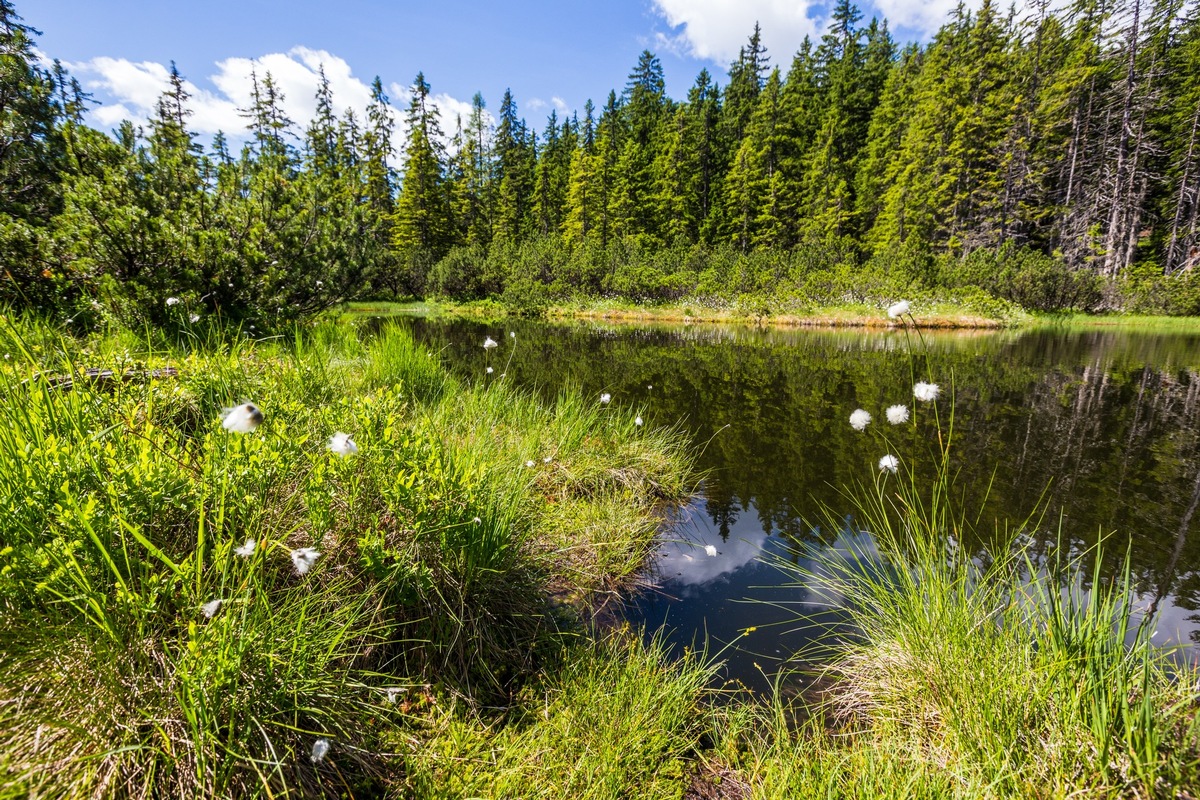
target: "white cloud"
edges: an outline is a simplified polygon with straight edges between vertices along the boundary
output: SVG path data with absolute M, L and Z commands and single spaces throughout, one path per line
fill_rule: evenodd
M 462 125 L 466 126 L 472 110 L 472 105 L 470 101 L 462 101 L 444 93 L 432 95 L 431 101 L 437 109 L 441 119 L 442 127 L 447 136 L 452 136 L 460 120 Z M 485 111 L 485 119 L 491 120 L 490 114 Z
M 231 139 L 246 139 L 246 120 L 238 109 L 251 106 L 253 72 L 260 81 L 269 73 L 283 96 L 283 112 L 302 128 L 310 121 L 315 111 L 319 69 L 323 66 L 331 87 L 334 111 L 339 117 L 349 108 L 362 120 L 370 97 L 370 87 L 354 76 L 346 60 L 326 51 L 297 47 L 286 53 L 268 54 L 255 59 L 231 58 L 216 62 L 216 72 L 207 78 L 215 89 L 206 89 L 185 78 L 184 88 L 191 96 L 188 107 L 194 112 L 188 124 L 195 133 L 209 136 L 223 130 Z M 159 98 L 168 87 L 169 69 L 158 62 L 135 62 L 107 57 L 67 65 L 70 71 L 80 78 L 85 88 L 109 100 L 92 112 L 95 120 L 111 127 L 124 119 L 143 120 L 152 116 Z
M 753 31 L 755 22 L 760 23 L 763 41 L 772 57 L 772 61 L 786 66 L 806 35 L 816 35 L 825 28 L 822 20 L 812 18 L 810 6 L 818 17 L 823 6 L 805 0 L 690 0 L 653 0 L 656 10 L 672 27 L 683 29 L 669 35 L 657 34 L 658 45 L 673 52 L 685 52 L 696 57 L 726 65 L 734 59 Z
M 874 4 L 880 16 L 888 20 L 890 28 L 916 32 L 924 38 L 929 37 L 948 21 L 951 13 L 957 5 L 957 0 L 875 0 Z M 1006 6 L 997 4 L 998 13 L 1006 13 Z M 977 7 L 978 1 L 965 3 L 968 8 Z M 1024 4 L 1018 1 L 1018 7 Z
M 216 62 L 215 72 L 206 79 L 213 88 L 205 88 L 185 78 L 184 88 L 191 96 L 189 126 L 193 133 L 208 137 L 221 130 L 234 143 L 247 140 L 246 120 L 239 109 L 249 108 L 252 102 L 252 74 L 261 82 L 268 73 L 283 96 L 282 110 L 296 125 L 297 132 L 304 130 L 315 114 L 319 72 L 322 66 L 330 85 L 335 116 L 341 117 L 351 109 L 362 125 L 371 96 L 370 86 L 355 76 L 346 60 L 325 50 L 296 47 L 285 53 L 273 53 L 254 58 L 233 57 Z M 152 117 L 161 94 L 168 88 L 169 68 L 156 62 L 137 62 L 100 56 L 88 61 L 64 65 L 104 103 L 91 111 L 91 120 L 103 127 L 115 127 L 124 119 L 140 122 Z M 442 92 L 430 98 L 438 112 L 448 145 L 460 114 L 465 122 L 471 111 L 471 103 Z M 403 123 L 412 88 L 395 83 L 389 86 L 397 126 L 393 142 L 395 157 L 399 159 L 407 137 Z M 494 117 L 485 111 L 487 123 L 494 126 Z
M 566 114 L 569 110 L 568 105 L 564 99 L 558 96 L 553 96 L 551 99 L 551 103 L 559 113 L 561 115 Z
M 786 70 L 806 34 L 816 39 L 827 30 L 830 4 L 821 0 L 652 0 L 654 9 L 673 28 L 671 32 L 655 32 L 655 45 L 663 51 L 710 60 L 723 67 L 736 58 L 739 50 L 747 42 L 756 22 L 760 23 L 762 38 L 773 63 Z M 875 0 L 859 6 L 863 14 L 862 25 L 873 16 L 886 18 L 892 31 L 926 40 L 948 21 L 959 0 Z M 975 10 L 980 4 L 980 0 L 967 0 L 965 7 Z M 1029 8 L 1028 0 L 1017 0 L 1018 11 Z M 1064 0 L 1052 0 L 1052 6 L 1060 5 Z M 998 12 L 1007 13 L 1005 7 L 998 7 Z

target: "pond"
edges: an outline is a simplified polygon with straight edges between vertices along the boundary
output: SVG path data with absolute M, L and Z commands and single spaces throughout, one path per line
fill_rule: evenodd
M 468 381 L 506 379 L 553 397 L 565 385 L 637 410 L 649 425 L 681 425 L 693 436 L 706 477 L 695 500 L 679 511 L 651 569 L 658 586 L 630 599 L 627 616 L 676 648 L 706 647 L 727 661 L 724 680 L 763 689 L 781 666 L 792 667 L 832 623 L 825 608 L 779 562 L 803 563 L 822 547 L 870 547 L 869 536 L 854 525 L 844 487 L 872 482 L 881 454 L 895 452 L 916 470 L 932 472 L 932 453 L 953 419 L 955 487 L 982 513 L 981 529 L 1010 529 L 1039 508 L 1044 512 L 1033 534 L 1037 554 L 1068 546 L 1090 565 L 1091 549 L 1103 535 L 1108 553 L 1128 554 L 1142 609 L 1158 601 L 1156 644 L 1189 646 L 1200 638 L 1200 543 L 1194 535 L 1200 498 L 1200 335 L 1058 330 L 932 332 L 792 330 L 706 326 L 642 327 L 514 321 L 492 324 L 462 319 L 399 317 L 401 323 Z M 914 424 L 884 431 L 884 408 L 911 401 L 914 379 L 939 382 L 938 419 L 923 405 Z M 876 423 L 859 433 L 847 421 L 856 407 L 870 410 Z M 495 374 L 485 375 L 484 336 L 503 343 L 491 356 Z M 1119 568 L 1115 558 L 1100 566 L 1111 573 Z

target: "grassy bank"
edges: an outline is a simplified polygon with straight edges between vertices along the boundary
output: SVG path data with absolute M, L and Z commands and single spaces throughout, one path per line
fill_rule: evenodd
M 895 328 L 899 324 L 888 317 L 885 309 L 856 304 L 781 310 L 751 302 L 737 303 L 698 302 L 674 304 L 640 305 L 614 300 L 593 300 L 551 305 L 537 310 L 537 315 L 552 320 L 588 319 L 633 323 L 700 323 L 789 327 Z M 485 319 L 498 319 L 515 314 L 528 315 L 528 311 L 492 299 L 465 303 L 434 301 L 410 302 L 364 301 L 347 304 L 346 313 L 351 316 L 428 315 L 448 314 Z M 1012 308 L 988 314 L 971 307 L 949 302 L 935 302 L 923 307 L 916 313 L 915 322 L 922 327 L 940 329 L 991 329 L 1021 325 L 1033 320 L 1031 316 Z
M 362 342 L 345 326 L 319 328 L 288 341 L 257 343 L 209 332 L 168 344 L 118 331 L 83 342 L 36 323 L 9 318 L 0 323 L 0 393 L 0 604 L 0 785 L 5 796 L 374 796 L 406 781 L 407 761 L 385 753 L 414 733 L 413 715 L 448 706 L 504 705 L 578 645 L 577 611 L 590 594 L 618 583 L 641 564 L 656 529 L 656 504 L 687 492 L 689 463 L 681 433 L 635 426 L 634 413 L 568 395 L 547 406 L 496 381 L 461 385 L 398 330 Z M 266 420 L 251 433 L 224 429 L 220 409 L 248 401 L 260 408 Z M 350 434 L 358 452 L 333 452 L 328 443 L 336 432 Z M 481 364 L 495 354 L 479 348 Z

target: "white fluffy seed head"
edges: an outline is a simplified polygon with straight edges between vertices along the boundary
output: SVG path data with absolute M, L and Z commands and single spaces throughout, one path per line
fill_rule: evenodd
M 498 343 L 494 340 L 489 337 L 485 337 L 485 340 L 483 344 L 484 349 L 490 349 L 498 347 Z
M 201 608 L 201 610 L 206 619 L 211 619 L 218 612 L 224 601 L 221 599 L 215 599 L 204 604 Z
M 303 575 L 310 571 L 310 570 L 322 553 L 312 548 L 305 547 L 295 549 L 290 552 L 291 559 L 298 574 Z
M 358 453 L 358 447 L 349 434 L 341 432 L 337 432 L 330 437 L 328 444 L 328 449 L 338 456 L 345 457 Z
M 253 403 L 244 403 L 238 406 L 224 410 L 223 416 L 222 427 L 230 431 L 240 433 L 248 433 L 253 431 L 263 422 L 264 418 L 262 411 Z
M 910 306 L 908 301 L 902 300 L 888 307 L 887 311 L 888 317 L 894 319 L 910 313 Z
M 863 409 L 856 409 L 849 417 L 850 426 L 858 431 L 862 431 L 870 424 L 872 417 L 870 413 Z
M 257 543 L 254 538 L 248 538 L 243 545 L 235 549 L 235 553 L 243 558 L 252 556 L 255 551 Z
M 923 382 L 919 382 L 914 385 L 913 392 L 916 399 L 923 402 L 932 402 L 939 396 L 939 386 L 935 384 Z
M 634 421 L 635 425 L 639 427 L 643 426 L 644 422 L 641 416 L 637 416 Z
M 893 425 L 899 425 L 908 421 L 909 417 L 909 410 L 906 405 L 899 404 L 890 406 L 886 410 L 886 416 L 889 423 Z
M 310 756 L 310 760 L 315 764 L 321 763 L 329 752 L 330 746 L 330 741 L 326 738 L 321 738 L 316 740 L 313 744 Z
M 168 307 L 174 306 L 180 303 L 182 301 L 177 297 L 172 297 L 167 298 L 165 302 Z
M 494 372 L 494 368 L 490 366 L 486 367 L 486 372 L 487 374 L 491 374 Z
M 705 546 L 705 551 L 708 557 L 716 557 L 718 554 L 717 548 L 713 545 L 710 544 Z
M 895 455 L 887 454 L 880 458 L 879 463 L 879 469 L 885 472 L 896 473 L 899 465 L 899 460 Z
M 601 404 L 606 404 L 610 403 L 611 399 L 611 394 L 606 393 L 601 394 L 599 399 Z

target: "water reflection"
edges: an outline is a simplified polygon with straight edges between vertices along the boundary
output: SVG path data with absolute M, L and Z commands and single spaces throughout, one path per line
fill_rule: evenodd
M 748 650 L 731 656 L 731 675 L 754 677 L 766 656 L 791 653 L 816 634 L 797 624 L 796 610 L 819 610 L 820 602 L 765 561 L 776 558 L 804 566 L 807 549 L 845 545 L 849 530 L 823 530 L 806 521 L 849 510 L 841 488 L 869 479 L 882 452 L 892 452 L 930 478 L 938 431 L 932 414 L 919 414 L 917 424 L 895 429 L 879 424 L 859 434 L 846 423 L 850 411 L 861 406 L 881 420 L 884 407 L 909 399 L 913 378 L 940 382 L 939 412 L 954 415 L 956 488 L 980 508 L 981 528 L 987 532 L 1020 522 L 1039 507 L 1045 511 L 1033 534 L 1035 556 L 1046 556 L 1062 543 L 1089 563 L 1098 537 L 1106 536 L 1110 551 L 1128 555 L 1147 610 L 1157 602 L 1162 641 L 1200 640 L 1200 539 L 1195 534 L 1195 503 L 1200 487 L 1200 335 L 1054 331 L 927 333 L 919 340 L 900 331 L 789 331 L 705 326 L 632 328 L 590 323 L 560 325 L 526 322 L 501 326 L 462 320 L 403 320 L 468 382 L 487 380 L 481 343 L 487 334 L 501 342 L 508 378 L 552 396 L 567 384 L 589 393 L 611 392 L 614 405 L 636 408 L 649 425 L 682 424 L 693 436 L 708 474 L 701 499 L 683 511 L 677 541 L 665 542 L 661 561 L 662 591 L 639 602 L 636 612 L 648 623 L 666 622 L 681 645 L 711 636 L 714 650 L 733 642 Z M 1102 565 L 1101 576 L 1115 578 L 1114 565 Z M 984 543 L 964 540 L 963 546 L 978 552 Z M 705 545 L 717 547 L 718 557 L 706 556 Z

